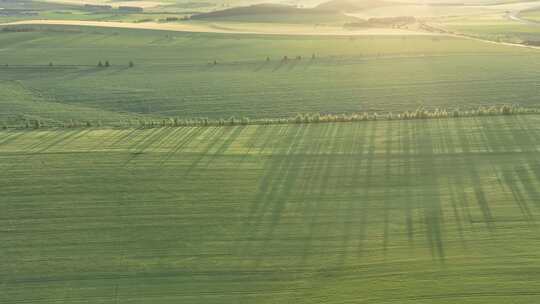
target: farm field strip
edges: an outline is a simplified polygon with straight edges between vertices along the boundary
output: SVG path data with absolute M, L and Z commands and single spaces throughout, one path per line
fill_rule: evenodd
M 90 30 L 77 27 L 41 27 L 29 32 L 9 32 L 0 34 L 0 44 L 6 46 L 0 61 L 0 102 L 9 111 L 3 114 L 0 123 L 10 124 L 21 117 L 59 122 L 92 120 L 112 126 L 125 119 L 178 117 L 184 119 L 203 117 L 226 120 L 231 117 L 268 118 L 291 117 L 301 113 L 349 113 L 363 111 L 397 112 L 416 109 L 420 106 L 447 108 L 489 106 L 513 103 L 528 107 L 538 105 L 539 51 L 446 37 L 392 36 L 356 37 L 273 37 L 263 36 L 173 33 L 150 31 L 99 29 Z M 99 68 L 96 63 L 108 60 L 112 65 L 108 68 Z M 128 61 L 134 61 L 134 68 L 128 68 Z
M 73 129 L 26 131 L 0 131 L 0 183 L 2 187 L 0 223 L 1 263 L 0 303 L 27 302 L 165 302 L 201 303 L 246 302 L 269 303 L 294 301 L 301 303 L 362 301 L 366 303 L 429 303 L 435 299 L 441 302 L 489 303 L 510 300 L 514 303 L 531 303 L 539 299 L 538 217 L 540 213 L 540 116 L 532 115 L 413 121 L 379 121 L 344 123 L 161 128 L 149 129 Z M 438 281 L 426 290 L 425 281 Z

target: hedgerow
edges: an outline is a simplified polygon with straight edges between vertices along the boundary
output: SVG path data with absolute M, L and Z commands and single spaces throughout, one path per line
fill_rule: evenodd
M 406 111 L 398 113 L 388 112 L 384 113 L 368 112 L 333 114 L 310 113 L 298 114 L 294 117 L 282 118 L 261 118 L 253 119 L 246 117 L 241 118 L 231 117 L 227 119 L 194 118 L 186 119 L 177 117 L 162 119 L 161 120 L 140 118 L 105 124 L 100 121 L 80 121 L 70 120 L 61 124 L 41 121 L 40 120 L 23 118 L 19 123 L 10 125 L 3 124 L 2 129 L 15 128 L 37 129 L 44 128 L 87 128 L 102 127 L 147 128 L 170 127 L 205 126 L 222 126 L 255 125 L 296 124 L 325 123 L 352 122 L 386 120 L 410 120 L 433 119 L 446 119 L 464 117 L 494 116 L 513 115 L 540 114 L 540 109 L 523 107 L 516 105 L 504 105 L 502 106 L 480 107 L 472 109 L 438 109 L 430 110 L 423 108 L 419 108 L 413 111 Z

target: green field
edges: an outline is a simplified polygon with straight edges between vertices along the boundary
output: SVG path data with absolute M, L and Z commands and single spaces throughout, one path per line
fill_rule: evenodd
M 132 0 L 0 0 L 0 304 L 196 304 L 308 303 L 313 304 L 540 304 L 540 47 L 537 2 L 478 0 L 378 1 L 334 0 L 309 10 L 325 0 Z M 126 5 L 145 7 L 143 11 L 116 7 Z M 83 6 L 87 3 L 108 4 L 114 7 Z M 275 4 L 242 7 L 266 2 Z
M 262 118 L 289 117 L 301 113 L 346 113 L 362 111 L 380 112 L 413 110 L 420 106 L 460 108 L 515 103 L 535 108 L 540 100 L 537 88 L 540 63 L 539 51 L 449 37 L 423 36 L 361 36 L 357 37 L 248 35 L 232 35 L 69 27 L 34 27 L 28 32 L 0 32 L 0 104 L 6 109 L 24 108 L 26 111 L 7 111 L 2 113 L 4 124 L 15 125 L 23 118 L 37 118 L 54 123 L 72 119 L 99 120 L 109 124 L 116 124 L 120 117 L 138 117 L 142 115 L 159 118 L 174 117 L 188 118 L 199 117 L 220 118 L 239 117 Z M 97 68 L 97 62 L 108 60 L 113 65 L 109 68 Z M 44 103 L 53 104 L 55 111 L 43 110 Z M 136 63 L 134 68 L 128 69 L 128 61 Z M 283 56 L 290 58 L 287 62 L 282 61 Z
M 386 121 L 330 124 L 105 130 L 87 129 L 0 132 L 0 182 L 2 186 L 0 223 L 0 303 L 414 303 L 534 303 L 540 300 L 540 264 L 538 224 L 540 193 L 540 115 L 519 116 L 411 121 Z

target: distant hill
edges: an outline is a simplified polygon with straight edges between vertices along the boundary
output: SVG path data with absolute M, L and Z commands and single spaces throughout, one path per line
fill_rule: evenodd
M 194 20 L 219 20 L 236 21 L 259 22 L 292 22 L 296 23 L 313 22 L 337 22 L 350 21 L 351 17 L 346 16 L 337 11 L 331 10 L 325 10 L 317 8 L 307 9 L 288 5 L 272 4 L 258 4 L 244 7 L 236 7 L 212 12 L 197 14 L 190 17 Z
M 321 4 L 316 7 L 317 10 L 322 11 L 348 12 L 354 12 L 376 7 L 379 7 L 389 5 L 389 3 L 382 0 L 331 0 Z

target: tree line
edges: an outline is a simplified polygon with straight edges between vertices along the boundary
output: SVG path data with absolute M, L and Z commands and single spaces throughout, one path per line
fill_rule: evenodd
M 104 123 L 100 120 L 86 121 L 69 120 L 62 123 L 53 123 L 44 121 L 37 119 L 24 119 L 16 125 L 9 126 L 5 124 L 1 125 L 3 129 L 13 128 L 26 129 L 57 128 L 88 128 L 111 127 L 142 128 L 177 127 L 202 126 L 222 126 L 255 125 L 296 124 L 348 122 L 385 120 L 409 120 L 432 119 L 441 119 L 465 117 L 494 116 L 509 115 L 540 114 L 540 109 L 523 107 L 516 105 L 505 105 L 501 106 L 481 107 L 464 110 L 456 109 L 451 110 L 445 109 L 439 109 L 431 110 L 423 108 L 419 108 L 413 111 L 406 111 L 397 113 L 389 112 L 384 113 L 370 112 L 335 114 L 307 113 L 285 118 L 263 118 L 251 119 L 247 117 L 240 118 L 232 117 L 225 119 L 195 118 L 188 119 L 178 118 L 168 118 L 159 120 L 143 118 L 135 119 L 130 119 L 116 123 Z

